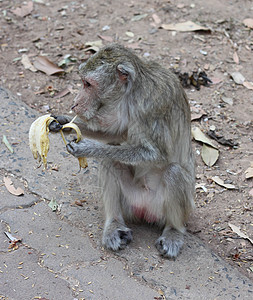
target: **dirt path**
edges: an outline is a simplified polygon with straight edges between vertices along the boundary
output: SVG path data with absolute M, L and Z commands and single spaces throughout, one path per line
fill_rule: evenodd
M 192 86 L 186 90 L 194 113 L 200 113 L 199 119 L 193 120 L 193 126 L 198 126 L 206 133 L 210 128 L 215 128 L 215 133 L 239 145 L 234 147 L 219 144 L 219 159 L 213 167 L 207 167 L 203 162 L 200 155 L 202 145 L 194 141 L 194 145 L 197 161 L 197 185 L 196 209 L 187 228 L 206 243 L 218 254 L 252 279 L 253 275 L 253 245 L 246 239 L 242 239 L 230 229 L 229 223 L 239 227 L 243 233 L 253 238 L 253 195 L 253 179 L 245 180 L 245 170 L 250 167 L 253 151 L 252 143 L 253 139 L 252 123 L 253 109 L 253 96 L 250 84 L 236 84 L 229 74 L 240 71 L 247 83 L 253 81 L 252 63 L 253 37 L 252 29 L 244 25 L 243 21 L 253 15 L 253 1 L 219 0 L 210 2 L 198 0 L 166 1 L 143 0 L 127 2 L 115 1 L 62 1 L 44 0 L 34 1 L 31 13 L 24 17 L 20 17 L 11 11 L 17 7 L 17 1 L 2 0 L 0 4 L 0 84 L 10 90 L 30 106 L 44 113 L 69 112 L 74 96 L 80 85 L 78 74 L 78 65 L 87 59 L 97 47 L 110 42 L 119 42 L 131 48 L 141 56 L 156 60 L 167 67 L 178 71 L 191 73 L 199 68 L 205 71 L 214 84 L 208 87 L 203 87 L 198 91 Z M 33 72 L 25 68 L 20 58 L 28 56 L 32 63 L 40 55 L 46 55 L 49 60 L 60 65 L 66 71 L 62 74 L 49 76 L 39 71 Z M 185 32 L 169 31 L 161 28 L 161 24 L 185 22 L 190 20 L 208 28 L 212 31 Z M 236 189 L 227 189 L 214 183 L 212 176 L 218 176 L 227 183 L 235 185 Z M 87 42 L 100 41 L 101 45 L 92 43 L 92 49 L 87 51 Z M 65 97 L 55 97 L 61 91 L 68 93 Z

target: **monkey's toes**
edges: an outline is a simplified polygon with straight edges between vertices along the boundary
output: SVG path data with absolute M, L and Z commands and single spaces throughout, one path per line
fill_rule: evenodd
M 132 240 L 132 230 L 131 230 L 128 228 L 119 228 L 121 229 L 117 229 L 111 232 L 105 232 L 103 238 L 103 244 L 105 247 L 114 251 L 120 250 L 125 248 L 127 244 L 129 244 Z
M 174 240 L 171 239 L 167 237 L 162 236 L 158 238 L 155 244 L 155 245 L 157 249 L 161 255 L 167 258 L 176 258 L 178 255 L 184 243 L 182 239 Z

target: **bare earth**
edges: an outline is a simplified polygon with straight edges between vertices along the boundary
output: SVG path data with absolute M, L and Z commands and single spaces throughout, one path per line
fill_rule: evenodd
M 29 105 L 42 113 L 62 114 L 70 111 L 74 97 L 81 85 L 78 74 L 78 65 L 89 57 L 95 49 L 87 51 L 86 42 L 101 41 L 103 45 L 113 42 L 118 42 L 133 49 L 140 56 L 157 61 L 166 67 L 190 73 L 199 69 L 204 70 L 214 83 L 208 87 L 201 86 L 199 91 L 192 87 L 186 89 L 193 113 L 206 112 L 203 116 L 192 122 L 192 126 L 198 126 L 205 132 L 215 125 L 215 133 L 238 144 L 237 148 L 217 144 L 220 152 L 218 160 L 214 166 L 208 168 L 202 160 L 200 155 L 202 144 L 194 141 L 193 145 L 196 153 L 196 173 L 198 187 L 196 191 L 196 210 L 192 215 L 188 225 L 188 230 L 200 238 L 214 251 L 253 280 L 253 246 L 248 239 L 242 239 L 230 229 L 229 223 L 237 226 L 245 234 L 253 240 L 253 179 L 245 179 L 245 173 L 253 159 L 253 133 L 252 128 L 253 104 L 253 91 L 245 86 L 235 83 L 229 74 L 239 71 L 249 83 L 253 81 L 253 31 L 242 22 L 253 15 L 253 2 L 249 0 L 223 0 L 203 1 L 199 0 L 163 1 L 114 1 L 64 1 L 42 0 L 34 2 L 31 14 L 21 18 L 11 11 L 20 5 L 20 1 L 2 0 L 0 4 L 0 85 L 6 87 Z M 49 76 L 40 71 L 32 72 L 21 63 L 21 58 L 25 53 L 32 63 L 38 55 L 45 55 L 50 61 L 59 64 L 67 54 L 73 59 L 66 65 L 62 65 L 65 74 Z M 162 29 L 161 24 L 177 23 L 186 21 L 192 21 L 211 29 L 211 32 L 179 32 Z M 226 182 L 235 185 L 236 189 L 229 190 L 213 182 L 212 176 L 218 176 Z M 70 91 L 67 95 L 60 97 L 55 96 L 66 88 Z

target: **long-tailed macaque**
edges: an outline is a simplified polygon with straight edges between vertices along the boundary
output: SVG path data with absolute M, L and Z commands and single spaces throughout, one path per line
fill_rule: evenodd
M 148 62 L 141 59 L 128 49 L 117 44 L 112 44 L 102 49 L 79 67 L 83 87 L 75 99 L 73 109 L 74 113 L 79 117 L 77 124 L 82 130 L 84 139 L 78 143 L 70 142 L 67 146 L 67 151 L 76 157 L 93 157 L 101 160 L 100 181 L 101 192 L 105 209 L 105 223 L 102 242 L 105 247 L 114 250 L 123 249 L 132 239 L 132 232 L 124 221 L 144 221 L 151 223 L 158 224 L 163 230 L 155 245 L 162 256 L 171 258 L 176 257 L 182 247 L 186 221 L 190 211 L 194 206 L 194 190 L 195 182 L 194 159 L 191 146 L 190 113 L 187 97 L 177 78 L 173 73 L 154 62 Z M 60 116 L 56 119 L 62 124 L 68 122 L 72 117 Z M 62 126 L 53 121 L 50 127 L 51 131 L 57 131 Z

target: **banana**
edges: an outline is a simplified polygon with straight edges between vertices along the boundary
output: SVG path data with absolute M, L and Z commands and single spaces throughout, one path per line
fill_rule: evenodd
M 55 119 L 48 114 L 40 117 L 33 122 L 30 128 L 29 133 L 29 145 L 31 150 L 34 157 L 34 159 L 39 159 L 39 162 L 41 162 L 41 159 L 44 165 L 44 168 L 46 168 L 47 162 L 47 156 L 49 149 L 49 136 L 48 138 L 49 131 L 48 127 L 50 123 L 50 122 Z
M 74 123 L 73 122 L 75 118 L 71 120 L 72 121 L 64 125 L 63 125 L 62 129 L 67 128 L 71 128 L 75 130 L 77 135 L 76 143 L 78 143 L 82 138 L 81 132 L 78 126 Z M 79 157 L 78 159 L 80 168 L 84 168 L 88 167 L 88 165 L 86 157 Z M 63 136 L 63 132 L 61 129 L 61 133 L 63 140 L 66 146 L 66 141 L 64 135 Z
M 29 145 L 35 160 L 36 159 L 39 159 L 39 163 L 42 160 L 45 170 L 47 165 L 47 156 L 49 149 L 49 136 L 48 138 L 49 130 L 48 126 L 55 119 L 48 114 L 40 117 L 33 122 L 30 128 L 29 133 Z M 82 138 L 81 132 L 78 126 L 73 122 L 75 118 L 71 122 L 64 125 L 62 129 L 66 128 L 70 128 L 75 130 L 77 135 L 76 143 L 78 143 Z M 78 158 L 80 168 L 85 168 L 88 166 L 87 161 L 85 157 Z M 60 130 L 61 135 L 63 140 L 66 146 L 67 143 L 62 130 Z

